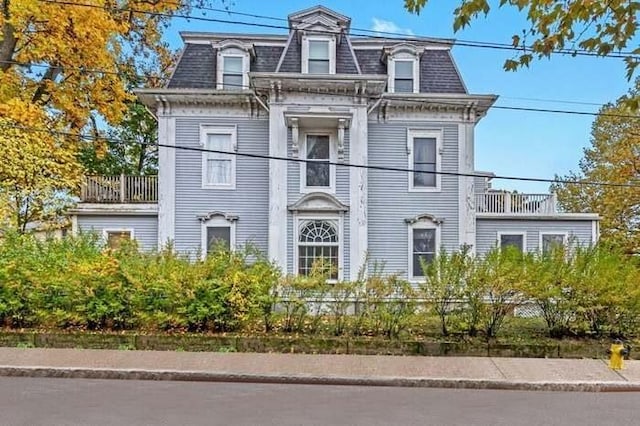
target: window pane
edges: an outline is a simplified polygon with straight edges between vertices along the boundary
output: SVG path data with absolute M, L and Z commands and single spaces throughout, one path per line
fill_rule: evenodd
M 131 232 L 127 231 L 115 231 L 111 232 L 107 232 L 107 246 L 110 248 L 115 250 L 120 248 L 123 242 L 131 239 Z
M 316 220 L 304 223 L 300 230 L 299 241 L 309 243 L 334 243 L 338 242 L 338 236 L 336 228 L 333 224 L 327 221 Z
M 412 93 L 413 91 L 413 80 L 405 79 L 396 79 L 394 83 L 394 92 L 401 93 Z
M 328 160 L 330 157 L 330 145 L 329 136 L 325 135 L 307 135 L 307 159 L 319 159 Z
M 523 251 L 523 235 L 519 234 L 502 234 L 500 237 L 500 246 L 503 248 L 511 246 L 518 248 L 521 251 Z
M 232 160 L 228 159 L 211 159 L 211 158 L 207 160 L 207 183 L 210 184 L 229 185 L 231 182 L 231 176 Z
M 329 60 L 329 41 L 309 41 L 309 59 L 318 59 Z
M 555 247 L 563 246 L 565 243 L 565 234 L 543 234 L 542 237 L 542 248 L 544 253 L 548 252 Z
M 313 74 L 329 74 L 329 70 L 330 66 L 329 60 L 313 60 L 309 59 L 308 73 Z
M 436 163 L 436 138 L 413 138 L 414 148 L 414 161 L 418 163 L 428 162 L 429 163 Z
M 232 150 L 231 141 L 231 134 L 207 134 L 207 144 L 206 148 L 212 150 L 226 151 L 228 152 Z
M 338 255 L 339 249 L 337 245 L 332 246 L 299 246 L 298 251 L 298 274 L 307 276 L 313 271 L 314 265 L 319 268 L 321 267 L 329 269 L 329 270 L 325 272 L 329 272 L 329 278 L 333 279 L 337 279 L 338 275 Z
M 421 277 L 425 275 L 422 268 L 421 258 L 426 264 L 433 262 L 434 254 L 427 254 L 423 255 L 419 254 L 413 254 L 413 277 Z
M 434 253 L 436 249 L 435 244 L 435 229 L 413 229 L 413 250 L 414 254 L 421 253 L 419 254 Z
M 243 84 L 243 75 L 227 74 L 223 74 L 223 89 L 228 90 L 240 90 L 244 89 Z
M 224 57 L 223 62 L 224 63 L 223 68 L 225 74 L 242 74 L 243 68 L 243 57 Z
M 395 61 L 395 78 L 400 79 L 413 79 L 413 61 Z
M 311 187 L 330 187 L 330 165 L 325 162 L 314 162 L 312 163 L 306 163 L 306 186 Z
M 436 173 L 427 173 L 413 172 L 413 187 L 436 187 Z M 414 170 L 426 172 L 435 172 L 436 168 L 435 164 L 424 163 L 422 164 L 414 164 Z
M 207 227 L 207 252 L 212 252 L 218 248 L 223 248 L 230 251 L 230 234 L 231 230 L 230 227 Z

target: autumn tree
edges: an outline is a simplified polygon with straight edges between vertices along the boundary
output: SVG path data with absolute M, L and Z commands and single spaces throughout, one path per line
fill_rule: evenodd
M 515 70 L 524 66 L 528 66 L 533 59 L 547 57 L 556 52 L 571 54 L 585 53 L 603 56 L 622 51 L 628 72 L 627 77 L 631 78 L 640 61 L 640 47 L 634 38 L 638 30 L 638 15 L 640 11 L 640 2 L 625 0 L 591 1 L 575 0 L 500 0 L 497 7 L 514 7 L 524 12 L 530 26 L 518 34 L 512 35 L 511 40 L 513 47 L 521 51 L 515 57 L 506 61 L 503 67 L 507 70 Z M 459 5 L 454 12 L 453 27 L 455 32 L 470 25 L 475 18 L 488 15 L 496 3 L 489 0 L 459 0 Z M 419 13 L 430 0 L 404 0 L 405 8 L 412 13 Z M 633 104 L 638 105 L 638 97 Z
M 162 32 L 168 26 L 172 14 L 177 12 L 188 13 L 190 9 L 208 1 L 166 0 L 125 0 L 116 2 L 108 0 L 0 0 L 0 118 L 4 119 L 4 127 L 13 131 L 9 134 L 25 146 L 38 147 L 44 137 L 64 140 L 41 151 L 32 149 L 29 156 L 8 156 L 9 166 L 16 170 L 30 168 L 29 160 L 38 165 L 53 161 L 67 165 L 70 153 L 76 156 L 80 139 L 69 136 L 82 133 L 90 122 L 118 123 L 125 117 L 128 107 L 134 99 L 127 89 L 132 81 L 142 81 L 147 87 L 161 84 L 161 77 L 171 61 L 171 52 L 167 44 L 162 41 Z M 6 196 L 8 191 L 16 191 L 8 198 L 16 199 L 29 189 L 14 182 L 13 186 L 3 181 L 1 185 Z M 58 181 L 57 191 L 74 190 L 69 184 L 76 182 L 74 175 Z M 42 130 L 61 132 L 47 137 Z M 49 188 L 50 181 L 42 186 Z
M 597 212 L 601 217 L 601 239 L 628 253 L 640 253 L 640 113 L 631 109 L 625 100 L 640 97 L 640 77 L 636 82 L 635 88 L 614 103 L 603 106 L 593 124 L 591 134 L 591 145 L 584 150 L 584 155 L 579 164 L 579 170 L 560 178 L 564 180 L 590 182 L 604 182 L 612 185 L 568 184 L 553 185 L 552 190 L 556 191 L 561 206 L 568 211 L 579 212 Z

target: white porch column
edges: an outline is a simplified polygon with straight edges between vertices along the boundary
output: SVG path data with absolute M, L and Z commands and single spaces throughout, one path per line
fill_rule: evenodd
M 283 273 L 287 273 L 287 173 L 287 162 L 282 160 L 271 160 L 269 162 L 269 219 L 268 248 L 269 256 L 281 269 Z M 287 157 L 287 129 L 283 113 L 284 109 L 282 105 L 271 103 L 270 108 L 269 129 L 269 156 Z
M 164 146 L 158 147 L 158 249 L 160 249 L 175 239 L 175 163 L 176 149 Z M 175 118 L 159 115 L 158 118 L 158 140 L 160 145 L 176 146 L 176 134 Z
M 368 248 L 368 176 L 367 169 L 350 167 L 350 254 L 349 277 L 351 281 L 355 279 L 359 271 L 363 266 Z M 349 163 L 367 165 L 368 161 L 368 118 L 366 105 L 355 107 L 350 129 Z
M 459 244 L 472 246 L 471 252 L 475 254 L 476 236 L 476 216 L 474 186 L 474 177 L 459 176 Z M 458 125 L 458 147 L 459 157 L 458 161 L 460 173 L 473 173 L 474 169 L 474 122 L 465 122 Z

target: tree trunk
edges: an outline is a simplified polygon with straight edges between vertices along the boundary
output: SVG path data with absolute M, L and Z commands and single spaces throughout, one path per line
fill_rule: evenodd
M 7 22 L 10 17 L 9 10 L 9 0 L 2 0 L 2 10 L 5 22 L 3 23 L 2 34 L 0 46 L 0 70 L 5 71 L 11 67 L 13 57 L 17 43 L 17 39 L 15 36 L 15 28 Z

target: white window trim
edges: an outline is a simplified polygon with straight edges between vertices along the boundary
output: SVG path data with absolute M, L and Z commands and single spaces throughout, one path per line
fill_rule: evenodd
M 309 58 L 309 41 L 329 41 L 329 74 L 336 74 L 336 38 L 333 36 L 310 36 L 302 35 L 301 58 L 301 73 L 305 74 L 309 74 L 308 64 Z
M 216 65 L 217 69 L 217 75 L 216 79 L 217 83 L 217 90 L 224 90 L 223 76 L 224 72 L 224 61 L 226 57 L 238 57 L 242 58 L 242 87 L 226 90 L 249 90 L 249 70 L 250 64 L 249 52 L 243 52 L 235 48 L 227 48 L 229 49 L 219 50 L 217 56 L 217 61 Z
M 420 282 L 424 281 L 424 276 L 414 276 L 413 265 L 413 229 L 435 229 L 435 251 L 434 256 L 437 256 L 441 248 L 441 226 L 429 219 L 425 218 L 408 225 L 408 267 L 407 269 L 408 273 L 408 278 L 410 282 Z
M 525 231 L 519 231 L 515 230 L 517 231 L 501 231 L 497 232 L 497 243 L 498 247 L 502 247 L 501 239 L 503 235 L 521 235 L 523 238 L 523 245 L 522 252 L 525 253 L 528 251 L 527 248 L 527 232 Z
M 207 163 L 208 155 L 212 153 L 203 151 L 201 157 L 202 166 L 201 167 L 201 181 L 202 189 L 211 189 L 236 190 L 236 155 L 230 154 L 231 162 L 231 180 L 229 184 L 211 184 L 207 182 Z M 237 130 L 236 126 L 228 126 L 224 127 L 218 126 L 200 125 L 200 143 L 201 147 L 206 148 L 207 136 L 212 134 L 221 135 L 231 135 L 232 152 L 237 152 Z
M 387 64 L 388 70 L 388 93 L 395 93 L 395 61 L 408 61 L 413 62 L 413 93 L 419 93 L 420 83 L 420 61 L 418 56 L 404 52 L 402 53 L 398 53 L 388 58 Z M 402 95 L 404 92 L 400 92 Z
M 300 149 L 300 158 L 307 160 L 307 135 L 325 135 L 329 136 L 330 152 L 329 162 L 333 163 L 337 162 L 337 135 L 334 130 L 320 129 L 316 130 L 310 129 L 306 129 L 302 134 L 302 141 Z M 309 188 L 306 184 L 306 173 L 307 163 L 304 161 L 300 163 L 300 193 L 323 192 L 331 194 L 336 194 L 336 166 L 333 164 L 330 165 L 330 183 L 329 187 L 319 187 L 313 186 Z
M 337 222 L 338 226 L 338 276 L 337 280 L 331 279 L 327 280 L 328 283 L 335 283 L 344 279 L 344 214 L 322 214 L 300 213 L 294 214 L 293 227 L 294 225 L 293 234 L 293 272 L 295 276 L 299 275 L 299 252 L 298 248 L 299 232 L 300 226 L 302 222 L 317 220 L 324 220 Z
M 235 221 L 230 221 L 225 218 L 221 216 L 215 216 L 201 223 L 201 251 L 203 260 L 208 255 L 207 234 L 207 228 L 222 227 L 230 227 L 230 250 L 234 251 L 236 248 L 236 225 Z
M 436 183 L 435 187 L 414 187 L 414 172 L 408 173 L 408 192 L 441 192 L 441 178 L 443 145 L 442 142 L 443 137 L 442 130 L 437 130 L 407 129 L 407 136 L 408 168 L 412 170 L 414 167 L 414 138 L 436 138 L 436 172 L 435 179 Z
M 126 233 L 126 232 L 130 233 L 130 238 L 132 241 L 135 240 L 135 232 L 134 228 L 103 228 L 102 231 L 102 236 L 105 243 L 109 242 L 108 241 L 108 237 L 109 233 Z
M 544 232 L 540 232 L 539 235 L 539 244 L 538 249 L 540 253 L 543 253 L 543 236 L 546 235 L 562 235 L 563 237 L 563 244 L 566 248 L 568 241 L 569 237 L 569 233 L 565 231 L 560 231 L 554 232 L 550 231 L 546 231 Z

